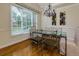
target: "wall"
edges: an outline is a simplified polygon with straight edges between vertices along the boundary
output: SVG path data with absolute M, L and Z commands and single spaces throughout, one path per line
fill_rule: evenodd
M 23 34 L 15 36 L 11 36 L 11 31 L 10 28 L 11 30 L 10 24 L 11 20 L 10 16 L 11 17 L 10 13 L 11 15 L 10 10 L 10 4 L 5 3 L 5 4 L 0 3 L 0 48 L 2 48 L 15 43 L 25 40 L 29 38 L 29 33 L 25 34 Z M 38 9 L 40 7 L 38 6 L 37 6 L 30 4 L 26 4 L 30 6 L 29 7 L 31 6 L 32 8 L 34 6 L 34 9 Z M 40 26 L 40 25 L 41 24 L 37 25 Z M 38 21 L 39 21 L 39 20 L 38 19 Z

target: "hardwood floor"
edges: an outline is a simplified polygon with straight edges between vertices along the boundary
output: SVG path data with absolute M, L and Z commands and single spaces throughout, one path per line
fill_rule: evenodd
M 55 51 L 53 52 L 45 50 L 38 48 L 35 46 L 31 47 L 33 46 L 29 46 L 25 48 L 14 52 L 13 53 L 14 56 L 60 56 L 60 54 L 59 54 Z
M 41 46 L 38 46 L 38 45 L 32 44 L 31 40 L 27 40 L 27 42 L 23 42 L 22 46 L 21 44 L 17 46 L 18 49 L 15 49 L 15 50 L 7 53 L 7 54 L 4 54 L 4 56 L 61 56 L 62 55 L 57 53 L 56 49 L 53 50 L 54 51 L 46 50 L 46 49 L 44 49 Z M 27 44 L 26 46 L 25 44 Z M 21 48 L 19 48 L 21 46 Z M 28 42 L 28 43 L 27 43 Z M 23 47 L 22 47 L 23 46 Z

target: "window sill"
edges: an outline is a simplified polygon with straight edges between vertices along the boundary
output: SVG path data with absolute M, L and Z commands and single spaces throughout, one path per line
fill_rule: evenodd
M 24 32 L 17 32 L 11 33 L 12 36 L 23 35 L 25 34 L 29 34 L 30 32 L 31 31 L 26 31 Z

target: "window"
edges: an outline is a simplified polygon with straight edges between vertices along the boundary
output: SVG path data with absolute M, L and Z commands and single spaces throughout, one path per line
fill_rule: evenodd
M 23 34 L 29 32 L 29 31 L 32 26 L 36 26 L 37 14 L 37 13 L 29 9 L 27 9 L 17 5 L 13 6 L 15 5 L 11 5 L 11 33 L 12 35 Z

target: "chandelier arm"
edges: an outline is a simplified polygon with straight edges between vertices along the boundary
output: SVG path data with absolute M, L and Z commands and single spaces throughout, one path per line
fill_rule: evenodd
M 44 14 L 49 17 L 53 16 L 54 12 L 52 9 L 50 4 L 49 3 L 48 8 L 49 9 L 45 10 Z

